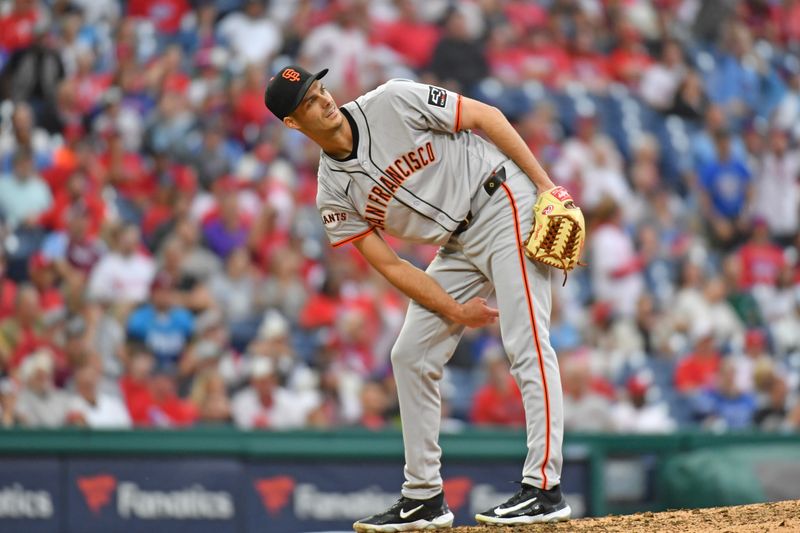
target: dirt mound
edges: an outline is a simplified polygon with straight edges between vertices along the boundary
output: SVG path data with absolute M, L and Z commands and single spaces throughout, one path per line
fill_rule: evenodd
M 631 533 L 669 532 L 708 533 L 763 533 L 767 532 L 782 533 L 800 532 L 800 500 L 779 502 L 730 507 L 674 511 L 573 520 L 565 523 L 539 525 L 519 526 L 511 528 L 461 527 L 450 530 L 454 533 L 529 533 L 574 532 Z

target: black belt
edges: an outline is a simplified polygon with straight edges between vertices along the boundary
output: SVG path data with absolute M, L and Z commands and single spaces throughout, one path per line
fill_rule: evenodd
M 482 186 L 485 192 L 491 197 L 500 187 L 500 185 L 506 181 L 506 173 L 505 168 L 501 166 L 501 167 L 494 171 L 484 182 Z M 453 233 L 454 235 L 458 235 L 468 228 L 473 218 L 473 214 L 471 210 Z

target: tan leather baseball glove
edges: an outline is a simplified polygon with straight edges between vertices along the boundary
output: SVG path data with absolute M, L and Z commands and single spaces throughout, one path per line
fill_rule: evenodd
M 571 196 L 564 187 L 558 186 L 539 194 L 533 208 L 533 224 L 530 232 L 524 243 L 525 254 L 532 259 L 562 270 L 565 272 L 564 285 L 566 282 L 567 273 L 577 265 L 582 265 L 580 259 L 586 236 L 585 221 L 580 208 L 576 206 Z

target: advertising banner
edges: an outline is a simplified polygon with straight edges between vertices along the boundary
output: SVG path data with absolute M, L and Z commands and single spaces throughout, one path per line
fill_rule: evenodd
M 402 461 L 250 461 L 195 457 L 183 459 L 149 459 L 130 457 L 26 459 L 0 459 L 0 532 L 7 533 L 329 533 L 350 532 L 353 521 L 386 509 L 397 500 L 403 480 Z M 518 489 L 521 465 L 516 461 L 450 462 L 443 467 L 444 488 L 448 503 L 456 518 L 456 525 L 474 524 L 474 515 L 506 500 Z M 590 489 L 589 462 L 583 459 L 566 459 L 562 475 L 562 486 L 576 517 L 590 514 L 587 504 Z
M 221 459 L 120 459 L 70 459 L 67 464 L 66 489 L 69 533 L 107 533 L 111 532 L 142 533 L 166 532 L 175 533 L 240 533 L 242 529 L 239 524 L 243 518 L 241 486 L 242 473 L 240 461 Z
M 351 463 L 332 463 L 285 462 L 281 463 L 252 463 L 244 468 L 248 477 L 246 501 L 247 507 L 247 531 L 260 531 L 276 533 L 348 532 L 354 521 L 386 509 L 397 500 L 403 480 L 401 463 L 373 462 Z M 510 497 L 520 486 L 512 481 L 519 480 L 521 465 L 517 463 L 491 462 L 478 462 L 466 464 L 452 463 L 443 467 L 444 488 L 448 504 L 456 517 L 455 525 L 475 525 L 474 514 L 486 510 Z M 563 469 L 562 486 L 573 509 L 575 517 L 586 515 L 589 490 L 589 466 L 587 461 L 566 461 Z
M 63 519 L 63 504 L 61 488 L 62 474 L 60 462 L 56 459 L 21 458 L 19 459 L 0 459 L 0 531 L 7 533 L 58 533 Z

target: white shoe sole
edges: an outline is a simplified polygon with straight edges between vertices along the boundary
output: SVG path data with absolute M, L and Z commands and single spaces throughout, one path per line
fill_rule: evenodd
M 430 530 L 451 528 L 455 517 L 451 511 L 431 521 L 425 520 L 418 520 L 414 522 L 399 524 L 392 524 L 376 525 L 357 522 L 352 525 L 355 532 L 362 533 L 396 533 L 410 531 Z
M 564 509 L 559 510 L 552 513 L 542 515 L 511 517 L 509 518 L 495 517 L 479 514 L 475 515 L 475 520 L 482 524 L 502 526 L 507 525 L 519 525 L 540 523 L 561 522 L 568 521 L 571 516 L 571 509 L 568 504 Z

